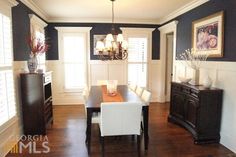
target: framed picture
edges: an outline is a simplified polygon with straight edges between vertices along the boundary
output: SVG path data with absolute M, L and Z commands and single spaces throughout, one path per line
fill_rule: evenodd
M 93 53 L 94 51 L 93 55 L 99 55 L 98 49 L 97 51 L 96 49 L 96 45 L 97 41 L 104 41 L 106 37 L 106 35 L 95 35 L 93 36 L 94 38 L 94 45 L 93 46 L 94 50 Z M 105 55 L 109 53 L 108 52 L 106 53 L 105 54 Z
M 207 17 L 197 20 L 192 23 L 192 47 L 195 51 L 197 53 L 206 53 L 211 57 L 221 57 L 223 56 L 224 32 L 224 20 L 223 15 L 224 15 L 223 11 L 221 11 Z
M 104 42 L 106 38 L 106 35 L 94 35 L 93 38 L 94 36 L 94 40 L 93 51 L 94 49 L 93 53 L 94 51 L 93 55 L 99 55 L 99 53 L 97 49 L 96 50 L 96 45 L 97 41 L 103 41 Z M 108 51 L 104 51 L 103 55 L 107 55 L 110 53 Z M 115 39 L 116 41 L 117 35 L 113 35 L 113 36 Z M 118 49 L 117 48 L 116 53 L 118 53 Z

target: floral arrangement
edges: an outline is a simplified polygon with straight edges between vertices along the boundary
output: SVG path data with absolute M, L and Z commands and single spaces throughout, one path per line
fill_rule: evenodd
M 32 37 L 30 37 L 28 41 L 28 44 L 31 50 L 31 51 L 30 55 L 32 56 L 36 56 L 40 54 L 42 54 L 46 52 L 47 52 L 48 48 L 48 44 L 44 43 L 46 42 L 40 38 Z
M 184 50 L 186 51 L 180 55 L 180 59 L 184 60 L 187 65 L 188 66 L 192 68 L 193 69 L 198 70 L 200 67 L 201 63 L 207 59 L 208 55 L 207 53 L 195 53 L 197 52 L 193 49 L 186 49 L 188 50 Z

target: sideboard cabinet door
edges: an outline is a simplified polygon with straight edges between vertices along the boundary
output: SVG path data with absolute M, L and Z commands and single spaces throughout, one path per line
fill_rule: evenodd
M 170 110 L 168 118 L 168 121 L 178 124 L 183 127 L 187 129 L 193 136 L 195 143 L 208 143 L 219 142 L 220 138 L 220 124 L 221 120 L 222 100 L 223 90 L 215 88 L 205 88 L 202 86 L 194 86 L 189 84 L 172 82 L 171 85 L 171 95 Z

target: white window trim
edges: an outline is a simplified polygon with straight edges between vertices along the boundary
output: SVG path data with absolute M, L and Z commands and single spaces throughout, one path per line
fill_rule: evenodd
M 86 43 L 86 47 L 85 64 L 86 65 L 85 72 L 85 79 L 87 86 L 91 86 L 89 84 L 89 78 L 88 71 L 89 67 L 88 63 L 88 59 L 90 56 L 90 30 L 93 28 L 91 27 L 55 27 L 55 28 L 58 32 L 58 41 L 59 57 L 60 63 L 64 64 L 62 63 L 64 62 L 63 59 L 63 35 L 69 33 L 75 33 L 81 34 L 81 33 L 85 35 L 86 39 L 87 39 L 85 45 Z M 63 83 L 63 87 L 61 87 L 61 91 L 64 93 L 82 93 L 82 90 L 69 90 L 65 89 L 64 85 Z M 64 83 L 65 81 L 65 79 L 64 76 L 62 82 Z
M 137 28 L 125 27 L 121 27 L 122 33 L 123 34 L 125 39 L 128 39 L 128 37 L 144 37 L 148 39 L 147 52 L 147 62 L 132 62 L 132 64 L 139 63 L 147 63 L 147 67 L 146 86 L 147 90 L 150 87 L 149 82 L 151 82 L 147 80 L 149 80 L 150 70 L 150 65 L 149 65 L 152 59 L 151 60 L 152 48 L 152 32 L 156 29 L 154 28 Z M 128 70 L 127 70 L 126 75 L 126 83 L 128 83 Z M 129 69 L 128 68 L 128 59 L 126 59 L 126 69 Z

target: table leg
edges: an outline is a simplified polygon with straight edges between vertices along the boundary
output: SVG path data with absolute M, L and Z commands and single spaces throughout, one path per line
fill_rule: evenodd
M 90 150 L 91 140 L 91 127 L 92 113 L 91 109 L 87 108 L 87 122 L 86 137 L 86 141 L 88 152 L 88 154 L 90 154 Z
M 149 149 L 148 148 L 149 135 L 148 134 L 148 129 L 149 117 L 148 119 L 149 115 L 149 106 L 143 106 L 143 121 L 144 125 L 143 123 L 144 127 L 144 142 L 145 150 Z

